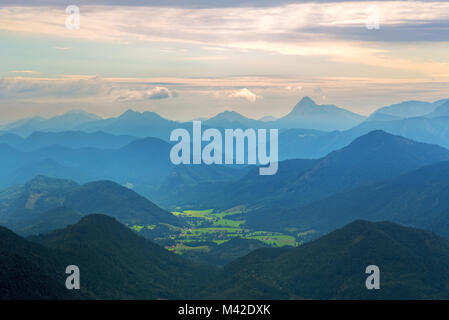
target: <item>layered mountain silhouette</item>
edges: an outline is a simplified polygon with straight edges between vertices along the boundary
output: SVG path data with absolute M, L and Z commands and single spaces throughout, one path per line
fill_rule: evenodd
M 88 147 L 78 148 L 71 148 L 59 145 L 51 145 L 30 151 L 20 151 L 7 144 L 0 144 L 0 151 L 3 157 L 0 161 L 0 175 L 1 179 L 0 186 L 4 187 L 16 184 L 21 184 L 39 174 L 47 175 L 56 177 L 73 179 L 81 183 L 90 181 L 107 179 L 117 181 L 123 184 L 130 182 L 138 188 L 140 192 L 150 189 L 160 182 L 166 177 L 173 166 L 169 158 L 171 145 L 166 142 L 156 138 L 145 138 L 135 140 L 117 149 L 108 149 Z M 94 140 L 90 135 L 85 138 Z
M 168 141 L 172 130 L 178 128 L 192 129 L 192 123 L 168 120 L 153 112 L 128 111 L 117 117 L 104 119 L 80 110 L 47 119 L 39 117 L 20 120 L 0 127 L 0 226 L 0 251 L 0 298 L 7 299 L 397 299 L 449 299 L 449 241 L 439 236 L 449 237 L 449 126 L 449 99 L 432 102 L 408 101 L 381 108 L 367 118 L 332 105 L 319 105 L 306 96 L 288 114 L 280 118 L 251 119 L 233 111 L 225 111 L 209 119 L 202 119 L 203 129 L 250 128 L 279 129 L 279 169 L 275 176 L 260 176 L 258 166 L 197 165 L 176 167 L 169 159 L 172 142 Z M 187 223 L 164 209 L 179 211 L 188 209 L 241 210 L 233 217 L 242 221 L 241 230 L 282 232 L 302 244 L 302 232 L 311 232 L 305 241 L 323 237 L 295 248 L 269 248 L 261 241 L 235 238 L 219 245 L 208 238 L 191 245 L 207 245 L 208 251 L 186 249 L 183 258 L 138 235 L 155 237 L 150 226 L 138 234 L 128 227 L 158 225 L 170 245 L 176 242 L 171 232 L 179 226 L 188 234 Z M 65 290 L 65 266 L 74 264 L 81 267 L 82 291 Z M 366 290 L 365 267 L 376 264 L 381 270 L 381 290 Z
M 202 122 L 207 126 L 214 128 L 258 128 L 262 125 L 260 121 L 248 118 L 234 111 L 225 111 L 220 113 L 213 117 Z
M 290 113 L 285 116 L 280 118 L 272 123 L 274 126 L 278 126 L 280 128 L 292 128 L 313 129 L 325 131 L 342 130 L 349 129 L 361 123 L 366 118 L 362 116 L 344 109 L 339 108 L 334 105 L 317 105 L 313 100 L 308 97 L 304 97 L 294 108 Z
M 84 123 L 95 121 L 101 119 L 99 116 L 80 110 L 72 110 L 61 115 L 49 118 L 37 117 L 23 119 L 0 127 L 0 131 L 5 131 L 16 134 L 23 137 L 27 136 L 36 131 L 49 131 L 54 132 L 72 130 Z
M 17 236 L 5 228 L 0 227 L 0 237 L 2 244 L 0 251 L 2 266 L 0 273 L 0 281 L 2 287 L 0 298 L 5 299 L 124 299 L 184 299 L 188 297 L 195 298 L 199 288 L 216 272 L 213 268 L 206 269 L 193 264 L 140 237 L 114 219 L 104 215 L 88 215 L 79 222 L 66 228 L 48 234 L 30 238 L 31 242 Z M 80 290 L 69 291 L 65 287 L 65 268 L 69 265 L 79 266 L 81 277 Z
M 91 133 L 99 131 L 111 134 L 141 137 L 155 137 L 168 141 L 171 131 L 177 128 L 184 128 L 191 131 L 191 122 L 183 123 L 166 119 L 151 111 L 140 112 L 129 110 L 117 117 L 103 119 L 95 115 L 79 110 L 75 110 L 59 116 L 47 119 L 39 117 L 25 119 L 0 127 L 0 131 L 6 134 L 16 134 L 22 137 L 26 137 L 34 132 L 41 132 L 80 131 Z M 278 119 L 271 117 L 265 117 L 260 120 L 251 119 L 233 111 L 224 111 L 209 119 L 203 119 L 204 126 L 221 129 L 228 128 L 271 128 L 286 129 L 291 128 L 312 129 L 328 131 L 349 129 L 361 123 L 365 117 L 332 105 L 318 105 L 310 97 L 305 97 L 286 115 Z
M 449 117 L 443 116 L 433 117 L 426 115 L 425 116 L 395 120 L 377 120 L 365 121 L 351 129 L 343 131 L 336 131 L 327 133 L 323 132 L 299 132 L 291 129 L 280 133 L 279 138 L 280 152 L 280 159 L 309 158 L 319 158 L 344 147 L 351 143 L 355 139 L 372 131 L 381 130 L 394 135 L 399 135 L 417 141 L 432 144 L 436 144 L 449 149 L 449 133 L 447 129 L 449 125 Z
M 30 134 L 27 138 L 23 138 L 17 135 L 9 134 L 0 136 L 0 144 L 5 143 L 20 151 L 31 151 L 52 146 L 60 146 L 70 148 L 88 148 L 111 149 L 118 149 L 130 143 L 138 138 L 130 136 L 117 136 L 101 132 L 88 133 L 80 131 L 43 132 L 37 131 Z
M 332 230 L 356 219 L 363 219 L 375 221 L 387 220 L 403 224 L 430 230 L 445 236 L 449 236 L 449 162 L 445 161 L 434 165 L 424 167 L 384 182 L 363 187 L 344 193 L 334 195 L 301 209 L 294 210 L 284 214 L 280 213 L 276 219 L 270 220 L 274 224 L 278 223 L 284 226 L 307 226 L 325 232 Z
M 368 117 L 367 121 L 376 121 L 395 120 L 399 120 L 408 118 L 419 117 L 427 115 L 433 112 L 441 105 L 445 103 L 449 100 L 445 99 L 443 100 L 439 100 L 435 102 L 411 101 L 407 101 L 400 103 L 380 108 Z
M 447 299 L 449 295 L 449 242 L 429 232 L 407 228 L 387 222 L 372 223 L 364 221 L 356 221 L 315 241 L 293 249 L 259 249 L 227 265 L 225 277 L 211 286 L 206 292 L 209 298 L 230 299 L 237 297 L 244 299 Z M 367 290 L 365 286 L 365 268 L 370 265 L 379 266 L 381 282 L 379 290 Z
M 215 185 L 208 188 L 203 186 L 202 193 L 187 192 L 178 196 L 178 203 L 185 204 L 204 204 L 204 207 L 217 206 L 231 207 L 238 205 L 244 205 L 257 211 L 250 223 L 257 223 L 261 226 L 266 226 L 261 211 L 266 209 L 266 214 L 275 216 L 279 209 L 296 208 L 306 205 L 335 193 L 338 193 L 391 178 L 426 165 L 449 159 L 449 151 L 439 146 L 415 142 L 399 136 L 395 136 L 382 131 L 374 131 L 368 134 L 358 138 L 348 146 L 332 153 L 321 159 L 313 160 L 299 159 L 280 162 L 277 174 L 272 176 L 260 176 L 256 167 L 238 181 L 222 185 Z M 165 187 L 165 193 L 169 192 L 169 188 Z M 195 194 L 202 195 L 195 198 Z
M 312 129 L 325 131 L 344 130 L 351 128 L 361 123 L 365 117 L 341 108 L 339 108 L 334 105 L 318 105 L 309 97 L 303 97 L 287 115 L 277 119 L 273 117 L 265 117 L 260 120 L 250 119 L 234 111 L 225 111 L 203 122 L 205 126 L 219 128 L 271 128 L 286 129 L 291 128 Z
M 431 118 L 445 117 L 449 117 L 449 100 L 444 103 L 439 105 L 433 112 L 426 115 L 426 117 Z
M 290 168 L 285 174 L 291 177 L 284 180 L 281 175 L 269 177 L 283 183 L 275 196 L 289 203 L 301 204 L 308 203 L 331 193 L 340 192 L 386 179 L 420 167 L 428 164 L 449 159 L 449 151 L 436 145 L 431 145 L 415 142 L 399 136 L 394 136 L 382 131 L 374 131 L 356 139 L 348 146 L 333 152 L 318 161 L 304 173 L 301 167 L 297 170 Z M 256 176 L 253 171 L 252 178 L 256 180 L 254 186 L 261 183 L 261 176 Z M 242 179 L 247 183 L 252 179 L 248 176 Z M 295 170 L 300 174 L 295 176 Z M 282 162 L 279 167 L 282 169 Z
M 128 110 L 118 117 L 99 120 L 78 125 L 75 129 L 88 132 L 102 131 L 118 135 L 128 135 L 140 137 L 154 137 L 169 141 L 171 131 L 177 128 L 184 127 L 179 122 L 166 119 L 154 112 L 147 111 L 145 112 L 137 112 L 132 110 Z M 189 127 L 186 124 L 185 127 Z
M 80 185 L 72 181 L 39 176 L 24 184 L 4 190 L 0 193 L 0 223 L 23 234 L 53 230 L 78 221 L 81 216 L 92 213 L 104 213 L 116 218 L 120 221 L 131 225 L 140 224 L 146 225 L 160 223 L 168 223 L 174 225 L 183 225 L 180 221 L 170 213 L 157 206 L 150 201 L 127 188 L 110 181 L 98 181 Z M 45 221 L 53 223 L 45 225 L 47 229 L 42 225 Z
M 375 112 L 365 121 L 363 117 L 332 105 L 318 105 L 308 97 L 304 97 L 287 116 L 277 119 L 253 120 L 233 111 L 223 112 L 210 119 L 203 119 L 203 128 L 214 127 L 223 132 L 225 128 L 272 128 L 279 129 L 279 160 L 299 158 L 320 158 L 331 152 L 346 146 L 356 138 L 375 130 L 381 130 L 417 141 L 440 145 L 449 148 L 449 137 L 446 129 L 449 124 L 447 114 L 443 105 L 449 101 L 444 99 L 433 102 L 409 101 L 381 108 Z M 35 125 L 29 125 L 19 135 L 26 136 L 34 132 L 50 131 L 55 132 L 71 130 L 98 134 L 98 132 L 121 136 L 114 139 L 104 138 L 106 148 L 116 148 L 123 145 L 127 137 L 156 137 L 168 142 L 172 129 L 183 128 L 191 132 L 192 122 L 182 123 L 166 119 L 153 112 L 138 112 L 129 110 L 116 118 L 99 119 L 95 116 L 86 116 L 84 121 L 74 120 L 73 124 L 68 124 L 63 121 L 49 129 Z M 53 136 L 42 139 L 22 141 L 11 133 L 19 133 L 14 128 L 30 121 L 40 123 L 43 119 L 26 119 L 1 127 L 0 145 L 4 143 L 20 150 L 30 150 L 55 144 L 71 148 L 85 147 L 104 148 L 100 144 L 101 138 L 93 136 L 90 143 L 84 137 L 74 138 L 75 134 L 68 134 L 66 141 L 61 136 L 58 140 Z M 54 122 L 60 121 L 55 117 L 50 120 Z
M 209 266 L 199 266 L 169 252 L 148 240 L 142 238 L 110 217 L 102 215 L 88 215 L 78 223 L 48 234 L 24 239 L 0 226 L 0 259 L 2 267 L 0 271 L 1 299 L 235 299 L 447 299 L 449 295 L 449 241 L 429 232 L 405 227 L 387 222 L 374 223 L 363 221 L 356 221 L 317 240 L 296 248 L 262 248 L 232 262 L 221 271 Z M 65 290 L 65 269 L 66 265 L 78 265 L 81 276 L 80 290 Z M 380 268 L 380 290 L 367 290 L 365 286 L 365 268 L 371 264 Z

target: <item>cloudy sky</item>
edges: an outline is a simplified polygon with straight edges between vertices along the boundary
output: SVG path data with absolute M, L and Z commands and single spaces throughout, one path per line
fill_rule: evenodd
M 270 115 L 279 116 L 286 114 L 302 96 L 308 95 L 319 103 L 334 104 L 362 114 L 368 114 L 382 106 L 410 99 L 432 101 L 449 96 L 449 3 L 445 1 L 315 1 L 261 0 L 257 1 L 195 0 L 124 1 L 120 0 L 87 1 L 27 0 L 0 0 L 0 123 L 34 115 L 50 116 L 74 109 L 82 109 L 104 116 L 115 116 L 128 109 L 155 111 L 168 118 L 182 120 L 214 115 L 225 110 L 233 110 L 254 118 Z M 79 7 L 79 29 L 73 11 L 65 12 L 69 4 Z

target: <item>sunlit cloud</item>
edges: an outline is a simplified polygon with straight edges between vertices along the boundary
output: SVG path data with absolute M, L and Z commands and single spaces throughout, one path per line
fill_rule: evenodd
M 246 100 L 250 102 L 255 102 L 256 100 L 262 98 L 246 88 L 244 88 L 232 92 L 227 96 L 231 98 L 242 99 Z
M 156 100 L 165 99 L 176 96 L 176 93 L 175 93 L 171 90 L 165 87 L 159 87 L 159 86 L 148 90 L 146 93 L 146 97 L 151 100 Z

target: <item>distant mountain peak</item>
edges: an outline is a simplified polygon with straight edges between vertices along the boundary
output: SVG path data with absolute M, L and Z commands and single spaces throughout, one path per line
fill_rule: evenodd
M 293 113 L 302 110 L 311 108 L 320 107 L 320 106 L 315 103 L 309 96 L 305 96 L 296 104 L 291 113 Z
M 96 114 L 90 113 L 84 110 L 80 109 L 75 109 L 68 111 L 58 116 L 53 117 L 48 119 L 48 121 L 53 121 L 61 119 L 73 119 L 71 120 L 77 119 L 81 119 L 84 121 L 97 120 L 101 120 L 102 118 Z
M 86 111 L 82 109 L 73 109 L 64 113 L 65 115 L 69 115 L 73 114 L 78 115 L 92 116 L 96 118 L 102 118 L 97 115 Z
M 406 138 L 402 136 L 392 134 L 387 132 L 383 130 L 373 130 L 366 134 L 356 138 L 350 145 L 361 144 L 375 144 L 380 142 L 389 141 L 393 141 L 401 143 L 412 144 L 417 143 L 418 144 L 419 143 L 412 140 Z
M 123 118 L 133 116 L 140 115 L 141 113 L 131 109 L 128 109 L 120 115 L 119 118 Z
M 362 118 L 361 116 L 353 113 L 345 109 L 339 108 L 337 106 L 329 104 L 325 105 L 326 104 L 320 105 L 318 104 L 308 96 L 305 96 L 297 103 L 293 109 L 287 116 L 292 116 L 323 115 L 331 115 L 335 116 L 339 113 L 353 114 L 354 115 Z
M 325 131 L 342 130 L 346 130 L 360 124 L 365 118 L 365 117 L 345 109 L 340 108 L 334 105 L 317 105 L 310 97 L 305 96 L 297 103 L 290 113 L 275 122 L 283 127 L 293 128 L 312 129 Z
M 316 105 L 316 104 L 313 99 L 312 99 L 308 96 L 304 96 L 300 101 L 298 104 L 312 104 Z
M 232 120 L 245 118 L 246 120 L 246 117 L 235 111 L 230 110 L 226 110 L 218 114 L 212 118 L 210 119 L 223 119 Z
M 389 146 L 388 148 L 392 153 L 395 147 L 410 145 L 418 145 L 419 143 L 401 136 L 388 133 L 382 130 L 374 130 L 370 132 L 357 138 L 346 147 L 340 150 L 356 149 L 357 150 L 379 150 L 381 146 Z
M 118 118 L 122 120 L 139 120 L 144 119 L 145 121 L 156 120 L 166 120 L 157 113 L 152 111 L 147 111 L 141 112 L 130 109 L 129 109 L 122 114 L 118 117 Z
M 364 135 L 359 137 L 360 138 L 365 139 L 368 137 L 390 137 L 397 136 L 392 134 L 386 132 L 386 131 L 379 129 L 376 130 L 370 131 L 370 132 Z
M 209 119 L 204 121 L 205 124 L 209 126 L 228 127 L 233 126 L 252 127 L 256 127 L 260 124 L 258 121 L 247 117 L 235 111 L 226 110 L 222 112 Z

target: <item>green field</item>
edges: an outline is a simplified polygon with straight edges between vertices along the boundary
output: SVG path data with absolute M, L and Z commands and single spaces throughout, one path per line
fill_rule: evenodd
M 232 210 L 219 212 L 212 209 L 205 210 L 182 210 L 171 212 L 186 223 L 189 226 L 185 228 L 179 228 L 168 225 L 164 225 L 164 231 L 160 231 L 161 226 L 134 226 L 130 227 L 136 232 L 140 232 L 146 227 L 145 231 L 150 232 L 155 232 L 153 240 L 162 244 L 169 250 L 178 254 L 182 254 L 187 251 L 197 251 L 206 252 L 210 249 L 208 245 L 203 245 L 203 243 L 210 243 L 221 244 L 226 242 L 233 238 L 251 239 L 261 241 L 268 245 L 277 247 L 288 246 L 296 246 L 302 243 L 301 238 L 313 234 L 313 230 L 300 233 L 295 230 L 288 230 L 288 234 L 259 230 L 252 230 L 245 228 L 244 210 Z

